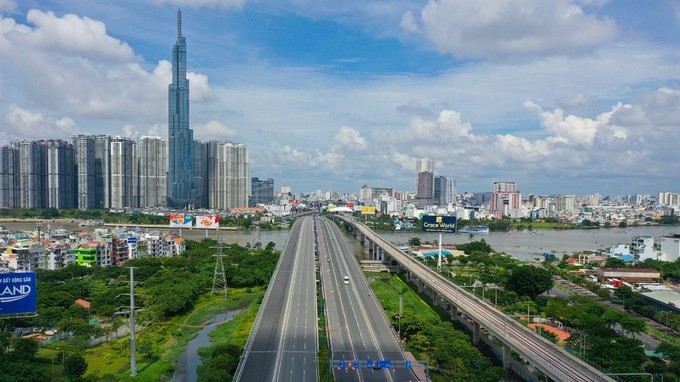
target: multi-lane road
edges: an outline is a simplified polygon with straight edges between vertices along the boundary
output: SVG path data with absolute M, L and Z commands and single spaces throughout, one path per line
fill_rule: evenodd
M 324 367 L 332 367 L 335 381 L 380 381 L 401 382 L 417 380 L 411 371 L 404 368 L 405 359 L 397 338 L 367 282 L 345 239 L 336 224 L 324 218 L 317 218 L 317 230 L 319 249 L 319 268 L 325 296 L 325 308 L 331 360 L 317 360 L 318 341 L 317 328 L 316 278 L 314 252 L 314 218 L 309 216 L 299 218 L 291 230 L 290 236 L 269 286 L 235 375 L 234 381 L 252 382 L 259 381 L 287 381 L 291 382 L 318 381 L 319 362 Z M 396 368 L 377 368 L 377 361 L 390 360 Z M 341 369 L 331 362 L 345 360 L 345 368 Z M 376 362 L 376 367 L 367 367 L 368 360 Z M 354 368 L 354 361 L 360 361 L 359 368 Z
M 269 381 L 310 382 L 318 380 L 317 352 L 318 348 L 316 291 L 315 286 L 315 266 L 312 216 L 298 218 L 291 231 L 290 237 L 271 280 L 233 380 L 246 382 Z
M 392 258 L 445 300 L 449 301 L 494 335 L 520 354 L 525 359 L 555 380 L 562 381 L 613 381 L 613 379 L 529 330 L 482 300 L 450 282 L 436 272 L 426 267 L 419 261 L 401 251 L 393 245 L 363 225 L 350 219 L 342 218 L 347 222 L 351 224 L 370 240 L 380 245 L 388 256 Z
M 319 263 L 326 304 L 327 325 L 330 344 L 330 354 L 334 362 L 333 373 L 336 381 L 416 381 L 415 377 L 410 370 L 404 368 L 405 359 L 397 338 L 378 302 L 372 294 L 366 279 L 353 255 L 354 251 L 350 248 L 336 224 L 324 218 L 319 218 L 317 222 L 319 241 Z M 368 368 L 365 364 L 369 361 L 389 360 L 400 367 L 384 368 Z M 340 360 L 345 360 L 345 369 L 340 368 L 338 364 Z M 354 368 L 354 361 L 359 361 L 359 368 Z M 345 284 L 345 275 L 350 280 Z M 327 359 L 319 362 L 329 362 Z

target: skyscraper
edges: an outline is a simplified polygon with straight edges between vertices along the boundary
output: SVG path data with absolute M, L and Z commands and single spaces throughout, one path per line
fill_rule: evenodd
M 99 209 L 111 207 L 111 137 L 106 135 L 97 135 L 93 137 L 94 141 L 95 181 L 95 208 Z
M 181 10 L 177 11 L 177 39 L 172 52 L 172 82 L 169 86 L 169 120 L 168 127 L 169 137 L 168 141 L 169 145 L 168 194 L 168 205 L 174 207 L 185 207 L 191 204 L 195 203 L 196 195 L 194 184 L 194 149 L 193 132 L 189 126 L 189 81 L 186 76 L 186 62 L 187 58 L 186 41 L 182 34 L 182 27 Z
M 166 166 L 166 140 L 160 137 L 149 137 L 145 136 L 138 139 L 139 187 L 139 200 L 138 207 L 145 208 L 164 206 L 167 201 Z
M 72 138 L 72 144 L 74 149 L 76 181 L 76 207 L 83 210 L 92 209 L 97 207 L 95 200 L 95 142 L 93 137 L 88 135 L 77 135 Z
M 211 208 L 224 210 L 237 207 L 237 208 L 248 207 L 248 182 L 249 168 L 248 151 L 246 145 L 226 142 L 212 141 L 208 143 L 209 190 L 209 207 Z
M 434 193 L 434 161 L 428 158 L 416 159 L 416 198 L 421 199 L 433 199 Z
M 70 209 L 75 207 L 76 195 L 74 186 L 76 181 L 75 175 L 74 152 L 72 144 L 68 142 L 60 140 L 46 140 L 47 152 L 47 200 L 49 208 L 66 209 Z
M 9 146 L 2 146 L 0 149 L 0 207 L 5 208 L 12 208 L 19 207 L 20 203 L 19 170 L 19 154 L 16 148 Z
M 111 161 L 111 174 L 110 178 L 111 190 L 111 208 L 122 209 L 126 207 L 137 207 L 137 203 L 134 196 L 137 192 L 135 185 L 135 179 L 137 172 L 134 165 L 136 162 L 136 145 L 131 139 L 127 138 L 116 137 L 111 140 Z

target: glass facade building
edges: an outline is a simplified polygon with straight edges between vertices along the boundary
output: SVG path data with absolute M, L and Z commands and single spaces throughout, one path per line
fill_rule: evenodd
M 172 82 L 169 86 L 169 119 L 168 123 L 169 137 L 168 202 L 168 206 L 182 208 L 194 204 L 196 198 L 194 166 L 194 149 L 193 132 L 189 126 L 189 81 L 186 76 L 187 49 L 185 39 L 182 35 L 182 26 L 181 11 L 177 12 L 177 40 L 172 52 Z

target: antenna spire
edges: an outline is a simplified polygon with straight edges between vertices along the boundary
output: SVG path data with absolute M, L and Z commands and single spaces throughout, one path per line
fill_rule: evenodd
M 177 23 L 178 39 L 182 37 L 182 16 L 181 11 L 178 7 L 177 16 Z

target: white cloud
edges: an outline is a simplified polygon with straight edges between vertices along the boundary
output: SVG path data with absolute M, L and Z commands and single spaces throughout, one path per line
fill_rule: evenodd
M 405 14 L 402 20 L 402 28 L 408 31 L 420 30 L 432 42 L 439 52 L 452 54 L 457 57 L 503 58 L 555 54 L 567 54 L 586 51 L 611 41 L 618 35 L 618 29 L 614 22 L 608 19 L 598 19 L 596 16 L 585 14 L 579 4 L 568 0 L 529 0 L 520 2 L 488 0 L 430 0 L 420 12 L 419 26 L 416 25 L 415 17 Z
M 215 8 L 234 8 L 241 9 L 245 4 L 247 0 L 154 0 L 152 1 L 158 4 L 169 4 L 179 6 L 186 6 L 194 8 L 206 7 Z
M 203 124 L 193 125 L 192 128 L 195 132 L 195 136 L 197 139 L 206 141 L 211 140 L 233 140 L 238 136 L 238 132 L 234 129 L 229 127 L 218 121 L 213 120 Z
M 359 153 L 366 150 L 368 146 L 366 139 L 360 135 L 358 131 L 349 127 L 342 126 L 332 140 L 330 147 L 331 152 L 341 153 L 348 152 Z
M 11 133 L 11 136 L 4 135 L 6 140 L 37 140 L 63 138 L 69 137 L 79 133 L 79 128 L 71 118 L 64 117 L 57 120 L 53 120 L 41 113 L 37 113 L 20 107 L 15 104 L 11 104 L 6 111 L 4 118 L 6 126 Z

